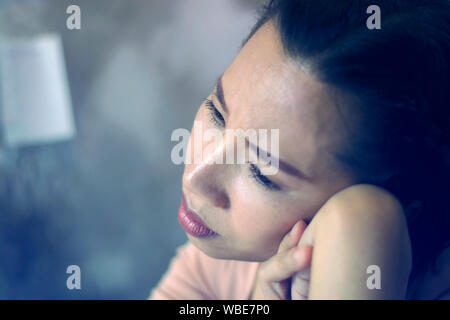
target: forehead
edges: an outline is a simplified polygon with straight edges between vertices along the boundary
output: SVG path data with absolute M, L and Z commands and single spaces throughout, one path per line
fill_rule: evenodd
M 279 129 L 280 137 L 280 156 L 284 161 L 289 161 L 294 165 L 301 159 L 306 170 L 316 171 L 317 159 L 330 152 L 338 143 L 337 111 L 334 105 L 334 98 L 329 87 L 317 81 L 295 62 L 284 55 L 278 33 L 274 26 L 269 22 L 262 26 L 246 44 L 224 74 L 222 80 L 225 97 L 230 113 L 228 123 L 230 127 L 247 129 L 254 128 Z

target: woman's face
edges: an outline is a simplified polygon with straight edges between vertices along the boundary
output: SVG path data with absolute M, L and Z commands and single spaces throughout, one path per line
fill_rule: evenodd
M 209 228 L 218 234 L 213 237 L 196 237 L 188 234 L 190 241 L 202 251 L 214 258 L 256 261 L 263 261 L 275 254 L 282 238 L 298 220 L 310 221 L 321 206 L 336 192 L 354 183 L 353 179 L 339 164 L 333 155 L 345 138 L 336 107 L 338 96 L 331 94 L 330 88 L 315 80 L 290 59 L 284 56 L 278 32 L 270 22 L 262 26 L 245 45 L 221 78 L 209 98 L 218 112 L 211 115 L 211 105 L 202 104 L 197 113 L 188 146 L 192 150 L 195 144 L 202 144 L 203 159 L 192 164 L 186 164 L 183 179 L 183 191 L 188 206 L 197 213 Z M 279 156 L 280 162 L 278 174 L 266 176 L 271 182 L 263 178 L 255 179 L 249 164 L 216 164 L 206 161 L 212 157 L 221 157 L 232 140 L 223 138 L 213 149 L 207 147 L 208 141 L 196 141 L 196 130 L 200 130 L 200 123 L 203 130 L 215 127 L 225 133 L 225 129 L 279 129 Z

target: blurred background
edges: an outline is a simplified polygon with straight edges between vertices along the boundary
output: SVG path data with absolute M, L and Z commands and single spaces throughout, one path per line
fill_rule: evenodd
M 263 2 L 258 0 L 82 0 L 74 1 L 52 0 L 0 0 L 0 299 L 145 299 L 164 273 L 177 247 L 188 239 L 176 220 L 181 196 L 181 178 L 184 167 L 172 164 L 169 153 L 176 143 L 169 139 L 175 128 L 190 129 L 198 107 L 212 89 L 215 81 L 237 55 L 241 43 L 256 20 L 257 9 Z M 81 270 L 81 290 L 69 290 L 66 285 L 68 265 L 78 265 Z M 74 3 L 81 8 L 81 29 L 69 30 L 65 24 L 69 16 L 65 9 Z

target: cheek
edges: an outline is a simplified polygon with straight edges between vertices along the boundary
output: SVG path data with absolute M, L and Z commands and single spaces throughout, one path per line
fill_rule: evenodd
M 248 181 L 245 187 L 236 188 L 234 194 L 233 209 L 230 219 L 230 225 L 236 245 L 240 247 L 240 249 L 251 252 L 262 259 L 266 259 L 275 253 L 278 248 L 281 239 L 297 221 L 297 215 L 293 212 L 289 212 L 289 208 L 287 204 L 273 206 L 278 202 L 270 198 L 262 191 L 258 191 L 257 186 L 249 186 L 252 182 Z

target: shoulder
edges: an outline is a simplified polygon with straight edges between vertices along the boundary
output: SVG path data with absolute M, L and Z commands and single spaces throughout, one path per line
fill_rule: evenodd
M 216 259 L 208 256 L 189 242 L 188 242 L 178 248 L 175 256 L 171 261 L 168 269 L 156 287 L 152 291 L 149 299 L 199 299 L 203 300 L 208 299 L 247 299 L 256 273 L 258 263 L 240 261 Z
M 348 231 L 344 234 L 350 240 L 363 236 L 373 235 L 395 237 L 402 238 L 402 244 L 409 244 L 409 238 L 407 224 L 403 209 L 396 197 L 386 190 L 373 185 L 363 184 L 353 185 L 340 191 L 331 197 L 322 207 L 319 211 L 316 225 L 317 233 L 321 230 L 327 232 L 334 231 L 339 232 Z
M 322 207 L 317 214 L 314 239 L 314 249 L 311 285 L 314 281 L 314 273 L 322 275 L 335 285 L 339 298 L 352 297 L 382 298 L 403 297 L 411 267 L 411 248 L 406 221 L 401 205 L 395 197 L 387 191 L 375 186 L 363 184 L 358 184 L 344 189 L 332 196 Z M 377 266 L 383 274 L 384 291 L 367 291 L 367 273 L 370 266 Z M 345 281 L 348 291 L 339 291 L 339 286 L 343 286 Z M 331 285 L 321 282 L 323 291 Z
M 325 202 L 311 221 L 301 238 L 300 244 L 305 244 L 314 245 L 317 233 L 328 235 L 338 233 L 346 237 L 347 241 L 353 241 L 363 236 L 367 236 L 367 232 L 375 232 L 379 235 L 387 233 L 402 237 L 405 246 L 409 246 L 409 237 L 407 224 L 402 207 L 398 200 L 389 192 L 376 186 L 367 184 L 358 184 L 343 189 L 332 196 Z
M 364 184 L 357 184 L 346 188 L 338 192 L 329 199 L 320 210 L 324 213 L 320 216 L 331 216 L 335 217 L 337 215 L 343 218 L 350 216 L 357 212 L 365 218 L 382 219 L 390 219 L 394 222 L 398 222 L 399 223 L 404 221 L 402 206 L 395 196 L 386 190 L 374 185 Z

